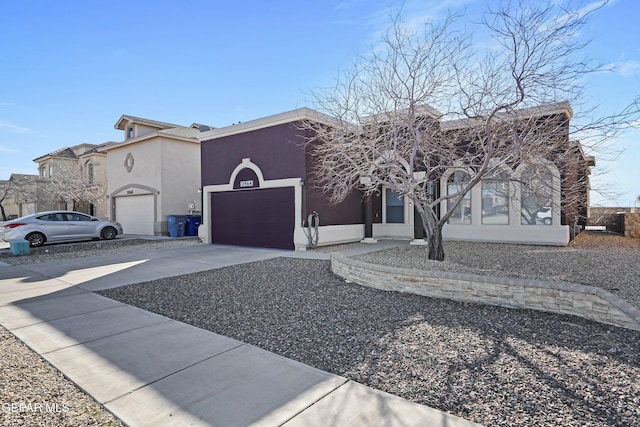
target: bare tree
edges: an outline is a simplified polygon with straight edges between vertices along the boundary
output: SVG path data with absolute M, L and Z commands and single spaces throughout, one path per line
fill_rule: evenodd
M 66 161 L 68 162 L 59 162 L 56 166 L 56 172 L 50 179 L 43 188 L 43 195 L 46 197 L 61 203 L 72 204 L 72 210 L 84 209 L 90 204 L 94 204 L 105 195 L 107 190 L 105 185 L 97 182 L 90 176 L 88 171 L 83 168 L 76 162 Z
M 2 221 L 7 221 L 7 217 L 4 204 L 7 201 L 11 198 L 13 193 L 11 183 L 10 181 L 0 181 L 0 213 L 2 217 Z
M 539 166 L 550 160 L 561 170 L 561 179 L 566 180 L 576 160 L 576 141 L 572 141 L 570 101 L 581 98 L 583 75 L 600 69 L 578 56 L 586 44 L 575 36 L 593 10 L 563 10 L 552 4 L 542 7 L 535 2 L 506 2 L 486 14 L 482 24 L 496 42 L 486 53 L 477 51 L 470 38 L 454 29 L 462 15 L 451 15 L 441 24 L 429 23 L 417 31 L 395 18 L 382 43 L 341 77 L 333 88 L 313 93 L 316 108 L 336 119 L 331 124 L 306 121 L 302 127 L 312 131 L 312 141 L 317 162 L 315 177 L 318 186 L 333 203 L 338 203 L 357 187 L 367 198 L 384 186 L 405 195 L 414 205 L 421 218 L 429 246 L 429 259 L 443 260 L 442 230 L 445 224 L 465 214 L 464 206 L 472 188 L 484 180 L 494 184 L 495 197 L 520 194 L 524 217 L 535 218 L 536 211 L 550 203 L 555 187 L 549 187 L 548 168 Z M 506 168 L 512 170 L 520 165 L 532 165 L 518 183 L 500 173 Z M 600 120 L 582 126 L 582 130 L 609 130 L 613 121 Z M 446 173 L 451 173 L 445 192 L 433 193 L 432 188 Z M 580 198 L 584 191 L 568 191 L 564 185 L 563 203 Z M 584 179 L 575 185 L 586 186 Z M 595 138 L 600 145 L 605 138 Z M 637 108 L 629 115 L 636 117 Z
M 9 180 L 5 181 L 0 181 L 0 213 L 4 222 L 7 218 L 5 203 L 15 203 L 19 208 L 19 215 L 22 209 L 21 206 L 25 203 L 31 203 L 35 205 L 36 197 L 36 175 L 12 174 Z

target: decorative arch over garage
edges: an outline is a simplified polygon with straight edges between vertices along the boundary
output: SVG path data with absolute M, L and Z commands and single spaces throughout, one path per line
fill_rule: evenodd
M 211 243 L 286 249 L 296 249 L 296 240 L 302 231 L 297 231 L 301 222 L 302 178 L 292 178 L 265 180 L 261 168 L 249 158 L 243 158 L 232 172 L 227 184 L 204 186 L 203 221 L 207 240 Z
M 157 223 L 157 198 L 159 194 L 159 190 L 149 186 L 138 184 L 129 184 L 115 190 L 109 194 L 109 203 L 112 218 L 121 223 L 125 234 L 155 235 Z

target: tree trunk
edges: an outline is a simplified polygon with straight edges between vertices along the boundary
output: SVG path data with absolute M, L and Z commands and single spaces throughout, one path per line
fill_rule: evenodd
M 431 260 L 444 261 L 445 257 L 442 235 L 442 227 L 435 227 L 432 233 L 428 233 L 427 237 L 428 247 L 429 248 L 428 257 Z
M 415 205 L 422 222 L 428 245 L 428 258 L 431 260 L 443 261 L 445 259 L 445 255 L 442 236 L 442 228 L 445 224 L 440 222 L 436 217 L 436 212 L 428 206 L 423 206 L 417 203 Z

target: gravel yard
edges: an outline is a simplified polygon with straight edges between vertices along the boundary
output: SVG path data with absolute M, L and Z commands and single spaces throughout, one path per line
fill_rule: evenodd
M 4 328 L 0 325 L 0 426 L 72 426 L 76 427 L 95 426 L 123 426 L 119 420 L 97 402 L 78 388 L 58 371 Z M 165 248 L 197 244 L 199 240 L 189 239 L 167 239 L 155 240 L 133 239 L 118 239 L 111 241 L 86 242 L 69 244 L 49 245 L 39 248 L 31 248 L 30 255 L 20 256 L 13 256 L 8 251 L 0 252 L 0 260 L 13 265 L 49 262 L 64 258 L 74 258 L 94 256 L 111 251 L 147 251 Z
M 100 294 L 206 329 L 226 335 L 374 387 L 457 415 L 490 426 L 588 426 L 640 426 L 640 333 L 567 316 L 462 303 L 383 291 L 347 283 L 332 274 L 326 261 L 279 258 L 265 261 L 112 289 Z M 594 259 L 584 253 L 595 248 L 536 248 L 511 246 L 502 250 L 477 246 L 475 262 L 459 267 L 454 243 L 446 245 L 450 267 L 497 270 L 512 263 L 508 258 L 521 251 L 529 264 L 520 270 L 504 270 L 511 274 L 536 275 L 536 268 L 546 267 L 545 260 L 554 268 L 564 264 L 556 261 L 564 251 L 575 253 L 572 270 L 586 278 L 594 274 Z M 627 252 L 637 265 L 639 251 L 633 248 L 622 249 L 600 251 L 598 263 L 608 274 L 597 282 L 603 284 L 620 282 L 618 277 L 636 274 L 620 270 L 613 259 Z M 408 262 L 405 251 L 425 249 L 400 247 L 378 254 L 378 263 L 383 259 Z M 573 279 L 567 272 L 545 268 L 537 272 L 545 277 Z
M 462 303 L 383 291 L 346 283 L 331 273 L 327 261 L 281 258 L 171 278 L 103 291 L 103 295 L 247 342 L 282 355 L 489 426 L 640 426 L 640 333 L 567 316 Z M 528 247 L 524 246 L 446 243 L 447 263 L 438 263 L 439 268 L 495 274 L 534 276 L 572 281 L 604 287 L 631 302 L 637 293 L 640 241 L 607 236 L 583 234 L 571 248 Z M 1 426 L 36 425 L 58 426 L 120 425 L 119 421 L 8 332 L 0 327 L 0 418 Z M 91 256 L 110 250 L 154 250 L 171 245 L 196 245 L 198 241 L 177 239 L 129 243 L 123 241 L 97 242 L 71 253 L 61 249 L 22 257 L 0 257 L 1 262 L 46 262 L 65 257 Z M 365 256 L 369 261 L 415 268 L 432 268 L 431 263 L 418 256 L 423 248 L 402 246 Z M 34 403 L 54 405 L 54 412 L 34 412 Z M 32 404 L 16 411 L 5 403 Z M 567 269 L 561 260 L 570 260 L 572 267 Z M 517 268 L 517 260 L 527 262 Z
M 123 426 L 121 422 L 93 399 L 79 389 L 59 372 L 0 325 L 0 426 L 72 426 L 76 427 L 97 426 Z
M 194 238 L 164 239 L 129 239 L 117 238 L 113 240 L 105 241 L 89 241 L 72 243 L 48 245 L 36 248 L 30 248 L 29 255 L 14 256 L 8 249 L 4 251 L 0 251 L 0 261 L 13 265 L 21 265 L 48 262 L 63 259 L 81 258 L 95 256 L 112 251 L 122 252 L 127 251 L 147 252 L 151 250 L 192 245 L 200 243 L 199 238 Z

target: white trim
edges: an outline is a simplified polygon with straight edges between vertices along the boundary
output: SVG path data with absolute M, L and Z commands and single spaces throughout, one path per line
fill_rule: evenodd
M 320 226 L 318 229 L 318 246 L 323 246 L 335 244 L 355 242 L 362 240 L 364 236 L 365 224 L 350 224 L 348 225 L 336 225 Z M 308 240 L 305 235 L 302 242 L 296 240 L 296 250 L 305 250 L 308 245 Z
M 570 227 L 565 225 L 556 226 L 556 225 L 547 226 L 543 225 L 480 225 L 463 225 L 445 224 L 443 231 L 443 236 L 444 240 L 466 241 L 491 242 L 525 244 L 566 246 L 570 238 L 569 232 Z
M 197 138 L 201 141 L 206 141 L 214 139 L 247 132 L 293 122 L 307 120 L 328 124 L 336 122 L 336 119 L 332 117 L 311 109 L 305 107 L 298 109 L 261 118 L 221 128 L 212 129 L 208 131 L 200 133 Z
M 413 246 L 423 246 L 428 245 L 428 242 L 423 238 L 421 239 L 413 239 L 409 244 Z
M 373 238 L 379 239 L 384 238 L 400 238 L 402 239 L 413 238 L 413 223 L 414 219 L 413 210 L 413 205 L 410 200 L 406 195 L 402 195 L 404 204 L 403 219 L 403 223 L 387 223 L 387 214 L 386 195 L 387 189 L 394 191 L 393 189 L 385 186 L 383 186 L 381 191 L 382 211 L 382 223 L 373 223 Z
M 470 190 L 471 198 L 471 224 L 445 224 L 443 231 L 443 238 L 447 240 L 500 242 L 511 243 L 565 246 L 570 241 L 569 226 L 561 224 L 560 191 L 560 174 L 558 169 L 553 163 L 545 161 L 534 163 L 546 167 L 552 175 L 552 225 L 533 225 L 521 223 L 521 186 L 518 182 L 524 170 L 532 164 L 520 165 L 511 173 L 509 205 L 509 224 L 492 225 L 488 224 L 482 224 L 482 180 Z M 452 170 L 444 173 L 441 179 L 441 191 L 446 193 L 449 176 L 456 170 L 465 170 L 460 168 L 452 168 Z M 446 201 L 442 201 L 442 208 L 446 208 Z
M 243 158 L 240 164 L 236 166 L 231 175 L 230 179 L 229 184 L 233 187 L 236 178 L 240 171 L 244 169 L 249 169 L 253 171 L 257 175 L 259 182 L 258 187 L 262 188 L 265 182 L 263 174 L 261 170 L 255 163 L 251 162 L 250 158 Z
M 551 204 L 552 210 L 552 222 L 551 226 L 526 224 L 521 224 L 521 213 L 522 189 L 522 185 L 515 185 L 514 209 L 517 213 L 517 224 L 526 227 L 553 227 L 561 225 L 561 178 L 559 170 L 553 163 L 542 160 L 538 160 L 540 161 L 528 164 L 522 164 L 517 167 L 514 172 L 515 179 L 521 181 L 522 173 L 529 167 L 536 164 L 546 167 L 552 176 L 552 200 Z
M 234 169 L 230 177 L 229 183 L 225 184 L 208 185 L 203 187 L 202 223 L 199 228 L 198 235 L 204 243 L 211 243 L 211 232 L 209 225 L 211 222 L 211 214 L 210 210 L 212 193 L 235 191 L 258 191 L 261 189 L 290 187 L 294 187 L 294 196 L 295 214 L 294 219 L 293 242 L 295 248 L 304 246 L 306 249 L 307 239 L 302 226 L 302 178 L 290 178 L 266 180 L 259 166 L 254 163 L 248 158 L 243 158 L 241 162 Z M 259 187 L 250 189 L 242 190 L 234 189 L 234 182 L 239 172 L 246 168 L 250 169 L 256 173 L 259 181 Z
M 481 191 L 478 185 L 475 185 L 464 197 L 470 196 L 471 208 L 470 224 L 464 223 L 456 223 L 454 224 L 466 227 L 472 224 L 478 224 L 481 218 L 481 194 L 477 194 Z M 448 196 L 449 179 L 455 172 L 463 172 L 468 174 L 469 180 L 467 183 L 474 179 L 475 173 L 472 168 L 455 166 L 445 171 L 440 178 L 440 194 L 443 195 Z M 447 212 L 449 199 L 445 199 L 440 202 L 440 209 L 442 213 Z M 478 210 L 477 214 L 473 213 Z

